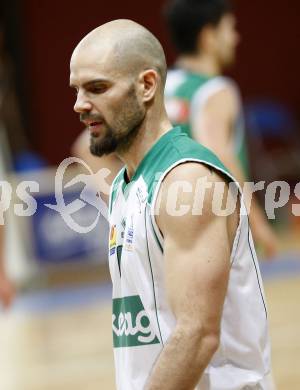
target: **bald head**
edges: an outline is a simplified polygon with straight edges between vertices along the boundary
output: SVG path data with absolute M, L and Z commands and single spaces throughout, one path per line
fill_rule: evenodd
M 91 152 L 98 156 L 115 152 L 122 156 L 127 153 L 139 133 L 142 136 L 155 129 L 158 133 L 167 130 L 172 126 L 168 120 L 164 104 L 164 87 L 166 76 L 166 62 L 164 52 L 158 40 L 146 29 L 140 25 L 130 20 L 116 20 L 98 27 L 82 39 L 73 52 L 70 67 L 70 86 L 76 89 L 76 101 L 73 110 L 80 115 L 80 119 L 91 131 Z
M 164 87 L 167 69 L 165 56 L 162 46 L 156 37 L 148 30 L 137 23 L 130 20 L 121 19 L 112 21 L 100 26 L 92 31 L 82 39 L 75 49 L 72 56 L 71 62 L 80 55 L 88 55 L 92 52 L 97 58 L 97 52 L 99 57 L 99 61 L 107 61 L 110 67 L 114 68 L 116 72 L 120 72 L 133 77 L 143 70 L 151 69 L 155 70 L 159 74 L 161 81 L 161 86 Z

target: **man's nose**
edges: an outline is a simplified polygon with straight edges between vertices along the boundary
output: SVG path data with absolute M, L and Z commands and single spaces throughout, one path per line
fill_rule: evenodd
M 81 113 L 89 111 L 91 111 L 92 107 L 91 103 L 89 102 L 81 92 L 78 92 L 76 100 L 74 107 L 74 111 L 77 113 Z

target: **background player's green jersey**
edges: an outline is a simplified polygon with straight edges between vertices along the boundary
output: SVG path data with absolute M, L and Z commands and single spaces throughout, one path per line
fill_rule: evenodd
M 234 135 L 235 151 L 236 155 L 240 161 L 246 178 L 249 176 L 249 168 L 246 144 L 245 139 L 245 126 L 241 100 L 238 88 L 232 80 L 228 78 L 219 76 L 215 77 L 211 77 L 201 74 L 192 73 L 179 69 L 169 70 L 166 84 L 165 93 L 165 99 L 168 115 L 173 125 L 180 125 L 185 132 L 192 138 L 194 138 L 191 123 L 193 123 L 195 116 L 200 114 L 208 99 L 214 94 L 229 86 L 230 86 L 237 96 L 237 100 L 240 107 L 238 116 L 234 125 L 233 131 Z

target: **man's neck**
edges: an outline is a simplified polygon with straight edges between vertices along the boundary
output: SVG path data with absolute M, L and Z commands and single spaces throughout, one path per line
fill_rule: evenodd
M 222 70 L 220 65 L 216 59 L 212 56 L 205 54 L 195 54 L 193 55 L 183 55 L 179 57 L 176 63 L 179 67 L 191 72 L 206 75 L 211 77 L 216 76 L 221 74 Z
M 166 115 L 163 115 L 160 120 L 150 120 L 146 118 L 129 148 L 125 151 L 116 152 L 117 154 L 126 166 L 127 175 L 129 180 L 132 178 L 138 166 L 144 157 L 147 153 L 160 137 L 170 130 L 172 126 Z

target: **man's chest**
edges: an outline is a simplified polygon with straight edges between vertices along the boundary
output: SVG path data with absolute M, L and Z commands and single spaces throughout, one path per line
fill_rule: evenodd
M 122 279 L 131 281 L 137 277 L 139 271 L 143 269 L 147 260 L 147 221 L 149 210 L 147 203 L 147 187 L 136 184 L 130 188 L 128 193 L 119 190 L 112 208 L 110 218 L 109 251 L 109 263 L 112 280 L 121 283 Z

